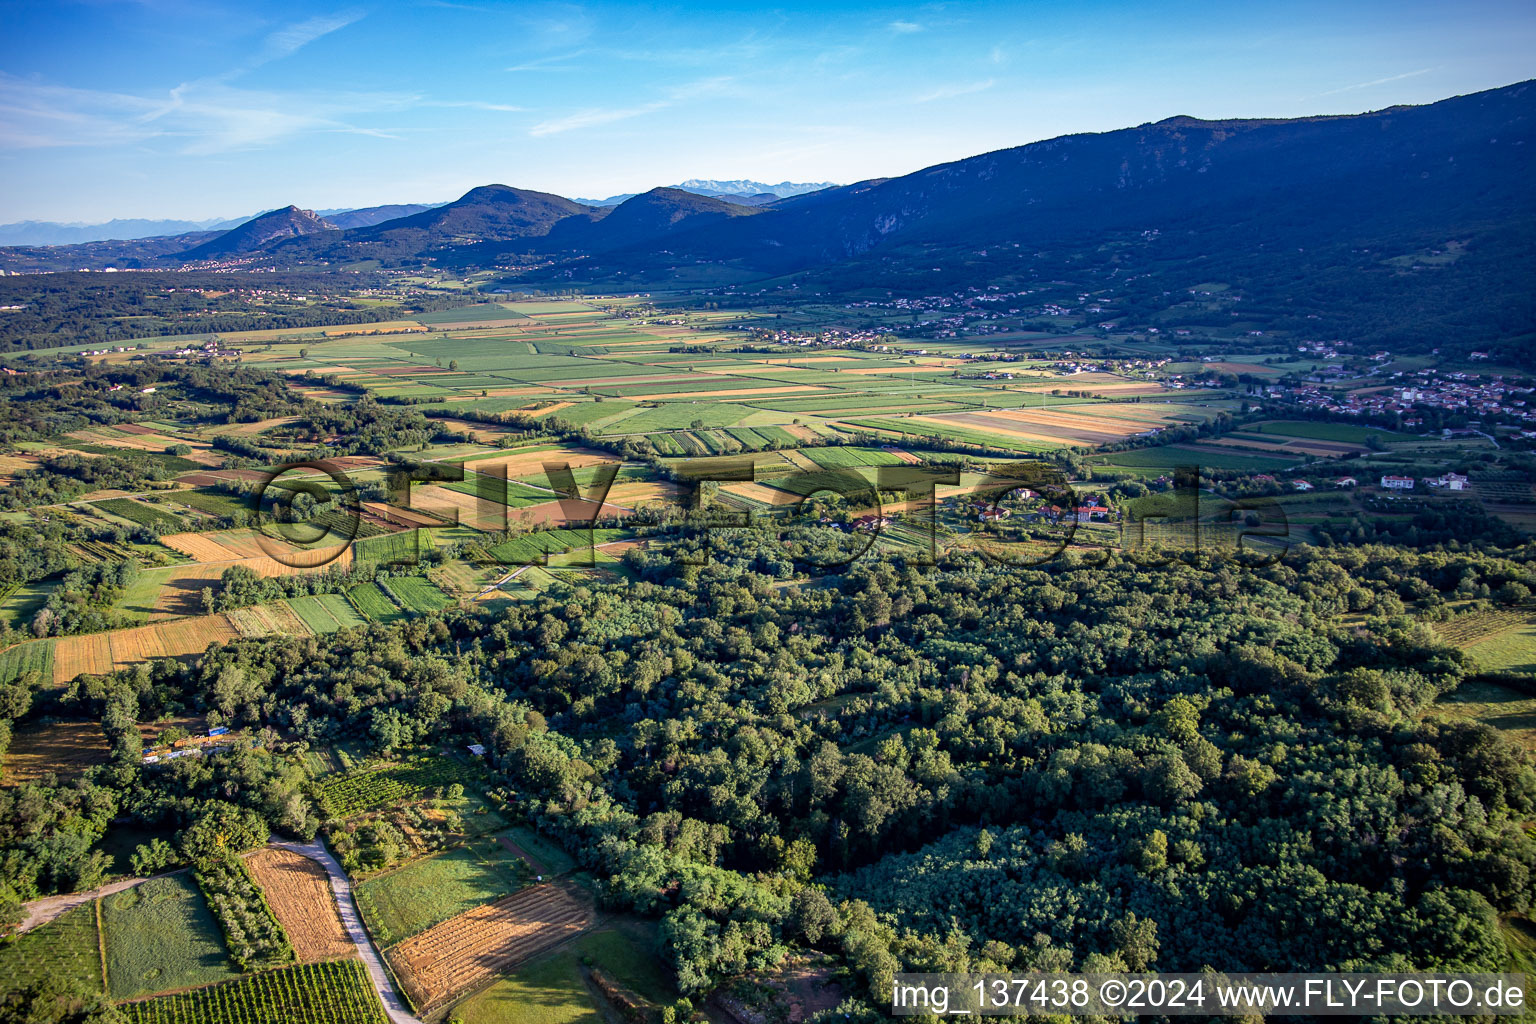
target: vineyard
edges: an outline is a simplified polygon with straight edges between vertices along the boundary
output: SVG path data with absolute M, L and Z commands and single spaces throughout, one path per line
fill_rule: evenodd
M 442 1006 L 457 995 L 481 985 L 500 972 L 579 933 L 589 925 L 591 917 L 588 907 L 557 885 L 544 884 L 463 913 L 393 947 L 387 955 L 416 1007 L 427 1012 Z
M 101 967 L 94 904 L 87 903 L 66 912 L 55 920 L 0 944 L 0 1005 L 10 995 L 46 979 L 59 979 L 80 987 L 82 991 L 100 992 L 104 989 Z
M 1432 624 L 1434 630 L 1441 638 L 1454 645 L 1463 648 L 1477 641 L 1525 622 L 1530 617 L 1527 611 L 1509 609 L 1484 609 L 1455 616 L 1447 621 Z
M 294 961 L 295 952 L 272 910 L 242 861 L 231 857 L 204 866 L 195 877 L 223 930 L 231 958 L 244 970 L 277 966 Z
M 471 766 L 444 757 L 427 757 L 408 762 L 373 762 L 325 780 L 320 786 L 320 805 L 329 817 L 345 818 L 386 804 L 418 798 L 429 789 L 444 788 L 456 783 L 466 786 L 479 780 L 479 773 Z
M 130 1024 L 343 1024 L 388 1024 L 383 1009 L 361 962 L 355 959 L 308 964 L 257 974 L 241 980 L 194 991 L 119 1007 Z
M 128 498 L 112 498 L 91 503 L 96 508 L 142 526 L 158 527 L 166 530 L 177 531 L 185 529 L 185 524 L 176 516 Z

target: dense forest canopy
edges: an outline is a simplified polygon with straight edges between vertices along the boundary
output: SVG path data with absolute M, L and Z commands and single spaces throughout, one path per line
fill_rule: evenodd
M 189 845 L 221 815 L 253 814 L 280 832 L 307 837 L 328 826 L 281 752 L 287 743 L 354 738 L 385 751 L 455 737 L 484 743 L 526 813 L 561 839 L 601 879 L 609 905 L 662 916 L 667 949 L 686 991 L 777 962 L 793 947 L 825 949 L 878 994 L 896 969 L 1499 969 L 1506 955 L 1496 916 L 1527 909 L 1536 845 L 1522 827 L 1536 805 L 1536 778 L 1524 756 L 1489 728 L 1425 714 L 1466 676 L 1465 658 L 1403 612 L 1404 603 L 1533 582 L 1526 549 L 1505 556 L 1379 548 L 1298 549 L 1285 563 L 1264 567 L 1060 563 L 1036 570 L 997 569 L 958 555 L 930 568 L 870 559 L 818 585 L 784 587 L 749 565 L 687 558 L 687 542 L 626 556 L 640 583 L 565 587 L 496 614 L 456 612 L 324 639 L 238 640 L 190 664 L 166 662 L 78 682 L 34 707 L 104 718 L 114 760 L 77 783 L 37 782 L 0 791 L 4 884 L 17 897 L 91 884 L 90 842 L 119 813 L 160 824 Z M 270 745 L 143 772 L 129 723 L 189 709 L 270 735 Z M 24 685 L 6 696 L 13 717 L 24 717 L 33 697 Z

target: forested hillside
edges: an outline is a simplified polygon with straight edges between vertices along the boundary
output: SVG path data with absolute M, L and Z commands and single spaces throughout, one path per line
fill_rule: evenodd
M 1067 563 L 1023 572 L 955 556 L 934 568 L 868 560 L 818 586 L 775 587 L 769 536 L 740 533 L 733 563 L 685 564 L 690 542 L 626 555 L 638 583 L 563 587 L 495 614 L 458 612 L 324 638 L 239 640 L 190 664 L 166 661 L 109 677 L 82 677 L 57 702 L 70 713 L 104 716 L 115 758 L 76 784 L 29 783 L 0 792 L 5 885 L 19 897 L 87 883 L 78 854 L 120 813 L 178 831 L 184 846 L 223 826 L 309 836 L 324 824 L 277 742 L 350 738 L 384 750 L 427 740 L 483 741 L 522 809 L 598 876 L 608 905 L 658 916 L 684 992 L 773 965 L 794 947 L 823 949 L 851 970 L 855 993 L 882 993 L 892 971 L 1024 968 L 1291 969 L 1500 968 L 1507 958 L 1497 915 L 1527 909 L 1536 845 L 1521 826 L 1536 804 L 1536 778 L 1523 755 L 1487 727 L 1425 717 L 1429 704 L 1464 679 L 1464 657 L 1403 613 L 1472 589 L 1532 581 L 1526 555 L 1307 548 L 1269 569 Z M 239 727 L 272 726 L 274 746 L 185 761 L 146 775 L 124 723 L 197 708 Z M 33 699 L 22 690 L 6 706 L 23 715 Z

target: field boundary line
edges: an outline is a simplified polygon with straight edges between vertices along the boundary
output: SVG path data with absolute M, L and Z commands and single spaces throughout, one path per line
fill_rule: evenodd
M 93 905 L 98 942 L 98 949 L 101 966 L 102 988 L 103 994 L 109 996 L 110 992 L 104 930 L 101 911 L 101 899 L 98 895 L 93 901 Z

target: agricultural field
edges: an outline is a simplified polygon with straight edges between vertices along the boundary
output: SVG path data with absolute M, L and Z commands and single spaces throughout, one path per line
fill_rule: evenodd
M 18 644 L 0 652 L 0 684 L 9 683 L 29 677 L 46 684 L 52 682 L 53 640 L 40 640 Z
M 47 979 L 56 979 L 77 985 L 85 992 L 104 992 L 104 986 L 94 903 L 87 903 L 67 911 L 54 920 L 0 944 L 0 1004 L 9 996 Z
M 1467 643 L 1463 649 L 1472 659 L 1478 670 L 1493 673 L 1508 673 L 1526 675 L 1536 679 L 1536 623 L 1528 617 L 1521 621 Z
M 873 466 L 891 466 L 904 464 L 905 460 L 890 452 L 879 449 L 835 446 L 822 448 L 809 448 L 802 450 L 801 454 L 819 467 L 832 469 Z
M 101 898 L 101 917 L 110 993 L 115 1000 L 231 980 L 238 975 L 228 957 L 218 925 L 189 873 L 153 878 L 137 886 Z
M 288 936 L 298 959 L 304 963 L 350 956 L 355 948 L 344 930 L 329 883 L 329 876 L 321 864 L 296 852 L 278 847 L 265 847 L 245 857 L 246 865 L 264 893 L 272 911 Z
M 264 969 L 294 961 L 294 952 L 282 927 L 272 912 L 261 890 L 241 859 L 228 856 L 197 867 L 194 874 L 210 908 L 221 925 L 230 956 L 242 970 Z
M 1453 692 L 1442 697 L 1434 706 L 1434 712 L 1443 717 L 1474 720 L 1497 729 L 1528 752 L 1536 753 L 1536 692 L 1498 683 L 1474 680 L 1462 684 Z
M 521 962 L 568 939 L 589 927 L 593 913 L 587 904 L 556 883 L 526 888 L 494 903 L 474 908 L 392 947 L 386 955 L 411 1000 L 422 1012 L 430 1012 Z
M 103 674 L 122 667 L 160 657 L 179 657 L 202 653 L 210 644 L 226 642 L 237 637 L 239 632 L 224 614 L 216 614 L 190 618 L 181 618 L 155 624 L 97 634 L 77 635 L 57 638 L 54 642 L 53 679 L 54 684 L 67 683 L 80 674 Z
M 362 962 L 354 959 L 301 965 L 258 974 L 225 984 L 126 1005 L 121 1008 L 130 1024 L 336 1024 L 387 1024 L 387 1018 Z
M 383 946 L 393 944 L 475 907 L 518 891 L 535 873 L 497 836 L 479 838 L 443 853 L 413 861 L 404 866 L 369 879 L 355 886 L 359 904 L 374 936 Z
M 411 612 L 424 613 L 438 611 L 451 603 L 451 599 L 432 583 L 422 577 L 395 577 L 381 579 L 378 584 L 397 604 Z
M 405 613 L 377 583 L 365 583 L 352 588 L 347 593 L 348 598 L 356 609 L 370 621 L 387 624 L 405 617 Z
M 292 636 L 312 635 L 314 631 L 297 615 L 289 604 L 282 602 L 272 604 L 255 606 L 228 611 L 224 614 L 241 636 L 258 637 L 277 635 Z
M 1111 470 L 1125 471 L 1133 475 L 1152 476 L 1171 474 L 1177 466 L 1197 465 L 1203 469 L 1222 471 L 1248 471 L 1262 473 L 1284 470 L 1300 464 L 1300 456 L 1292 457 L 1230 452 L 1213 445 L 1184 445 L 1180 444 L 1110 453 L 1085 459 L 1086 464 Z
M 654 923 L 620 919 L 577 937 L 567 947 L 524 963 L 505 977 L 454 1005 L 450 1015 L 468 1024 L 602 1024 L 607 1019 L 598 998 L 589 990 L 583 968 L 599 970 L 609 979 L 655 1006 L 673 1003 L 678 995 L 669 977 L 669 968 L 655 955 L 662 944 Z
M 297 597 L 288 599 L 284 602 L 312 633 L 325 634 L 344 629 L 368 625 L 367 621 L 347 600 L 345 596 L 337 594 L 323 594 Z
M 439 756 L 426 756 L 407 762 L 383 761 L 370 762 L 324 780 L 320 794 L 321 807 L 329 817 L 344 818 L 387 804 L 420 798 L 427 791 L 459 784 L 468 787 L 480 779 L 480 770 L 461 761 Z
M 152 506 L 129 498 L 115 498 L 91 502 L 92 507 L 138 525 L 173 531 L 185 529 L 186 524 L 179 518 Z
M 57 774 L 62 780 L 78 775 L 90 767 L 106 760 L 109 750 L 104 733 L 98 721 L 26 725 L 16 728 L 4 758 L 4 775 L 0 782 L 9 785 L 35 780 L 49 773 Z

